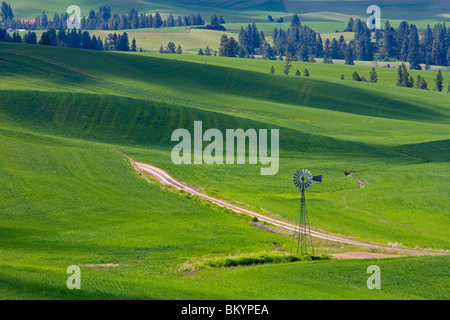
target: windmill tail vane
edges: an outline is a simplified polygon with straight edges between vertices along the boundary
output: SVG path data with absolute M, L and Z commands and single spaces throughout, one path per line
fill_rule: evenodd
M 299 254 L 299 248 L 301 254 L 304 255 L 308 254 L 308 244 L 312 250 L 312 254 L 314 254 L 314 249 L 312 243 L 312 239 L 307 212 L 305 190 L 311 186 L 313 182 L 322 182 L 322 175 L 313 176 L 309 170 L 305 169 L 300 169 L 294 174 L 293 181 L 295 186 L 301 190 L 300 204 L 297 218 L 296 223 L 295 231 L 293 237 L 293 242 L 291 250 L 291 255 L 294 247 L 294 242 L 296 239 L 297 245 L 296 253 Z

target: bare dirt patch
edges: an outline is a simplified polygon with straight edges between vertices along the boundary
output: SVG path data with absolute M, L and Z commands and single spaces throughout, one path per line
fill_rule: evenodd
M 346 173 L 346 176 L 354 179 L 354 180 L 358 182 L 359 186 L 359 188 L 364 188 L 367 184 L 368 183 L 359 179 L 354 176 L 353 176 L 352 172 L 348 172 L 350 173 Z
M 389 258 L 407 256 L 407 255 L 388 254 L 384 253 L 361 252 L 344 252 L 346 253 L 341 253 L 329 254 L 332 256 L 340 260 L 349 259 L 376 259 Z
M 119 267 L 120 265 L 121 264 L 107 263 L 104 263 L 100 264 L 80 264 L 80 266 L 87 267 L 96 268 L 100 267 L 104 268 L 115 267 Z

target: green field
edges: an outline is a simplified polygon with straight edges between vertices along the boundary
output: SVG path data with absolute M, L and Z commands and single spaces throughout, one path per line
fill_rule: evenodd
M 324 176 L 324 182 L 313 186 L 308 193 L 310 222 L 313 228 L 386 245 L 391 243 L 410 248 L 450 249 L 449 216 L 450 100 L 448 93 L 395 87 L 396 69 L 378 68 L 379 84 L 339 80 L 341 73 L 349 80 L 355 70 L 367 77 L 371 67 L 317 64 L 294 62 L 292 70 L 308 68 L 311 78 L 282 75 L 283 62 L 184 55 L 116 53 L 1 43 L 0 48 L 0 272 L 0 298 L 115 299 L 448 299 L 448 256 L 349 261 L 316 261 L 204 270 L 191 275 L 177 270 L 186 261 L 203 257 L 289 250 L 291 242 L 289 238 L 257 228 L 250 220 L 222 209 L 214 208 L 149 183 L 136 174 L 122 152 L 136 160 L 157 165 L 176 177 L 221 198 L 235 201 L 256 211 L 292 220 L 296 217 L 299 195 L 291 181 L 293 172 L 304 167 Z M 171 133 L 178 128 L 192 129 L 194 120 L 202 120 L 204 128 L 280 128 L 280 172 L 274 176 L 259 176 L 260 165 L 175 166 L 171 161 Z M 119 267 L 82 267 L 83 290 L 70 291 L 65 286 L 68 265 L 114 263 Z M 366 289 L 366 268 L 374 263 L 381 266 L 384 281 L 382 290 L 375 292 Z M 353 249 L 346 246 L 340 249 L 318 241 L 317 250 L 322 253 Z M 420 73 L 432 88 L 436 71 L 410 71 L 415 76 Z M 363 189 L 345 172 L 350 172 L 367 183 Z M 444 88 L 450 83 L 450 75 L 444 72 Z M 268 75 L 271 64 L 275 67 L 276 75 Z M 301 278 L 286 275 L 303 274 Z

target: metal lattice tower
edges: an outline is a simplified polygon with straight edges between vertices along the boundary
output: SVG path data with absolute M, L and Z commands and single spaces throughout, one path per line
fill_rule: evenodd
M 294 247 L 294 242 L 297 241 L 297 248 L 296 253 L 298 254 L 300 248 L 300 255 L 308 255 L 308 244 L 312 250 L 312 254 L 314 254 L 314 249 L 312 243 L 312 239 L 307 212 L 305 190 L 311 186 L 313 181 L 322 182 L 322 175 L 317 176 L 313 176 L 308 170 L 304 169 L 300 169 L 294 174 L 293 181 L 296 186 L 301 190 L 300 204 L 297 218 L 295 230 L 293 236 L 293 241 L 291 249 L 291 255 Z

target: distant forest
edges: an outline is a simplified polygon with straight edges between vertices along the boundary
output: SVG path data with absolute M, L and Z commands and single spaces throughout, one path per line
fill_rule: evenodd
M 87 17 L 79 17 L 81 29 L 86 30 L 117 30 L 147 28 L 159 28 L 189 26 L 205 26 L 205 21 L 200 14 L 192 14 L 188 16 L 179 16 L 175 17 L 171 14 L 164 20 L 158 11 L 154 14 L 138 13 L 135 9 L 131 9 L 128 14 L 116 14 L 112 13 L 111 8 L 105 5 L 100 7 L 97 12 L 91 9 Z M 66 13 L 61 14 L 55 13 L 51 20 L 45 12 L 35 18 L 30 20 L 20 19 L 14 19 L 14 15 L 11 6 L 3 2 L 1 8 L 1 19 L 4 28 L 33 30 L 52 29 L 67 29 L 67 21 L 70 15 Z M 213 22 L 205 27 L 209 29 L 217 29 L 218 25 L 225 23 L 223 16 L 217 17 L 213 17 L 212 21 L 217 21 L 217 25 Z
M 273 45 L 266 41 L 264 33 L 259 31 L 254 23 L 240 30 L 237 43 L 223 38 L 220 46 L 233 46 L 233 48 L 222 48 L 221 52 L 225 52 L 229 56 L 234 56 L 251 58 L 257 55 L 261 55 L 263 59 L 282 59 L 287 56 L 293 61 L 312 61 L 316 58 L 324 58 L 324 63 L 333 63 L 333 59 L 342 59 L 347 64 L 354 65 L 354 60 L 369 61 L 379 60 L 384 61 L 398 61 L 409 62 L 411 69 L 421 69 L 420 64 L 425 64 L 427 69 L 429 65 L 450 65 L 450 30 L 445 24 L 436 24 L 433 29 L 428 25 L 420 37 L 416 25 L 401 22 L 398 28 L 393 28 L 387 20 L 383 29 L 373 31 L 368 28 L 366 24 L 359 19 L 353 20 L 351 17 L 345 31 L 351 31 L 355 33 L 353 41 L 345 41 L 342 35 L 337 39 L 322 41 L 321 35 L 309 27 L 302 24 L 298 16 L 294 14 L 291 21 L 290 27 L 286 30 L 275 28 L 272 34 L 273 38 Z
M 343 59 L 346 64 L 353 65 L 355 60 L 368 61 L 397 61 L 408 62 L 411 69 L 422 69 L 421 64 L 425 64 L 425 70 L 431 65 L 450 66 L 450 30 L 445 24 L 436 24 L 432 29 L 429 24 L 420 34 L 416 26 L 403 21 L 396 29 L 387 21 L 382 29 L 370 30 L 365 23 L 359 19 L 354 20 L 350 18 L 347 26 L 344 31 L 354 32 L 354 39 L 346 41 L 342 35 L 337 39 L 323 41 L 320 34 L 311 28 L 302 24 L 297 14 L 294 14 L 291 19 L 290 27 L 286 30 L 275 28 L 272 34 L 273 44 L 268 42 L 264 33 L 259 31 L 254 23 L 240 29 L 237 41 L 232 37 L 221 37 L 219 55 L 232 57 L 253 58 L 257 55 L 270 60 L 287 58 L 293 61 L 308 61 L 313 62 L 315 58 L 323 58 L 323 63 L 333 63 L 333 59 Z M 224 31 L 224 18 L 213 14 L 210 24 L 206 25 L 200 14 L 175 17 L 171 14 L 164 20 L 158 12 L 151 14 L 138 13 L 135 9 L 131 9 L 128 14 L 112 14 L 110 6 L 101 6 L 97 12 L 91 10 L 87 18 L 81 18 L 81 29 L 94 30 L 117 30 L 143 28 L 158 28 L 182 26 L 197 26 L 207 29 Z M 13 11 L 10 5 L 3 1 L 0 12 L 1 24 L 5 30 L 0 32 L 0 41 L 20 42 L 18 33 L 11 35 L 5 33 L 7 29 L 25 29 L 29 30 L 44 29 L 48 30 L 40 44 L 49 42 L 53 45 L 87 48 L 83 43 L 88 43 L 87 34 L 79 32 L 73 35 L 75 46 L 66 41 L 63 34 L 59 35 L 67 26 L 68 14 L 54 15 L 53 20 L 49 20 L 45 12 L 33 20 L 14 19 Z M 91 48 L 98 50 L 113 48 L 127 48 L 123 45 L 110 45 L 115 35 L 111 34 L 102 47 L 99 40 L 90 38 Z M 33 42 L 32 34 L 29 33 L 26 40 Z M 129 50 L 135 50 L 135 40 Z M 24 43 L 26 37 L 20 39 Z M 99 43 L 95 47 L 94 42 Z M 57 35 L 55 30 L 59 30 Z

